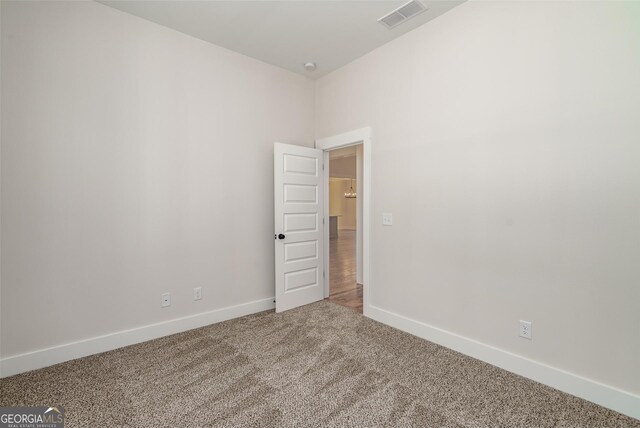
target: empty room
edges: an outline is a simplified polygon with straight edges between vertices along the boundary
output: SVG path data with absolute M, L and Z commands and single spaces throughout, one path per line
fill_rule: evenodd
M 357 0 L 224 1 L 152 0 L 0 1 L 0 427 L 640 427 L 640 2 L 607 1 Z

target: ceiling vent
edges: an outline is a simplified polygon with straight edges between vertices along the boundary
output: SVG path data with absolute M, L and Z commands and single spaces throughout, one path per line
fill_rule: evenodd
M 423 4 L 416 0 L 412 0 L 388 14 L 377 20 L 390 29 L 411 18 L 427 10 L 427 9 Z

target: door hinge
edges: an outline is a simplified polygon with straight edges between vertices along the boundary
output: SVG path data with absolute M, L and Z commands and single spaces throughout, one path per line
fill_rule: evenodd
M 325 167 L 323 163 L 322 165 L 322 169 L 324 172 Z
M 323 225 L 325 224 L 325 220 L 323 217 L 322 221 Z

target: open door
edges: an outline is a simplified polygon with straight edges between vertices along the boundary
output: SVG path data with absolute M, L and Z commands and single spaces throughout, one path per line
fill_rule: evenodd
M 279 143 L 274 143 L 274 154 L 275 266 L 276 312 L 280 312 L 320 300 L 324 298 L 323 275 L 323 214 L 322 210 L 324 190 L 323 181 L 323 154 L 321 150 Z

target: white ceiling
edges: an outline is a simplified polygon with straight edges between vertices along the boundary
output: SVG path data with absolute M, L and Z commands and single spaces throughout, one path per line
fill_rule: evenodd
M 261 1 L 117 0 L 97 0 L 101 3 L 271 64 L 314 78 L 320 77 L 348 63 L 372 50 L 444 13 L 465 0 L 434 1 L 420 0 L 429 9 L 390 30 L 376 21 L 409 0 L 383 0 L 335 1 L 329 0 Z M 313 72 L 306 72 L 303 65 L 309 61 L 315 62 L 318 68 Z

